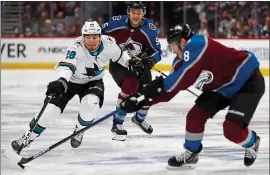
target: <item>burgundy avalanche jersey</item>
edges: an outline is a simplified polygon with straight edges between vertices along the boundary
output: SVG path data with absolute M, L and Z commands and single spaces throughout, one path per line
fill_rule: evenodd
M 180 90 L 184 90 L 192 85 L 204 92 L 208 92 L 213 91 L 219 93 L 228 98 L 230 98 L 238 92 L 250 76 L 253 70 L 259 67 L 259 62 L 255 55 L 247 51 L 239 51 L 233 48 L 227 47 L 211 39 L 201 35 L 194 35 L 187 43 L 183 49 L 182 54 L 183 61 L 179 64 L 179 59 L 176 58 L 173 63 L 173 70 L 171 74 L 164 79 L 164 88 L 167 93 L 161 97 L 158 101 L 167 101 L 174 97 Z
M 142 24 L 135 28 L 136 29 L 130 28 L 130 26 L 128 20 L 128 16 L 126 15 L 122 15 L 124 16 L 115 16 L 111 18 L 113 19 L 109 21 L 102 26 L 102 32 L 103 34 L 111 36 L 115 38 L 118 45 L 124 49 L 129 50 L 129 52 L 133 55 L 139 56 L 145 53 L 150 57 L 154 58 L 156 63 L 160 61 L 161 59 L 161 55 L 162 53 L 160 44 L 158 40 L 158 32 L 155 26 L 151 20 L 144 18 Z

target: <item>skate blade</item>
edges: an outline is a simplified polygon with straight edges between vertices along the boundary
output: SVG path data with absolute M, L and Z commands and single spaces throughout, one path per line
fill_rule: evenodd
M 23 158 L 21 156 L 17 154 L 17 152 L 10 147 L 8 147 L 4 153 L 5 154 L 7 158 L 13 162 L 17 163 L 21 161 L 20 160 Z
M 196 168 L 196 164 L 185 164 L 187 165 L 179 166 L 179 167 L 167 165 L 167 167 L 166 168 L 170 170 L 174 170 L 185 169 L 192 169 Z
M 126 135 L 118 135 L 114 133 L 113 134 L 112 140 L 123 141 L 125 141 L 126 137 Z

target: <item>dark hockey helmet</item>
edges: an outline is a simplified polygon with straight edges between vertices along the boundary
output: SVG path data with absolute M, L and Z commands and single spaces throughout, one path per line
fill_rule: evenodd
M 167 41 L 169 44 L 173 42 L 175 42 L 179 44 L 180 39 L 183 38 L 187 40 L 188 40 L 194 35 L 194 31 L 190 28 L 188 24 L 184 24 L 182 25 L 177 25 L 173 27 L 170 29 L 169 30 L 167 34 Z
M 127 7 L 127 13 L 129 13 L 130 9 L 130 8 L 139 9 L 143 9 L 143 13 L 146 14 L 146 6 L 140 1 L 130 1 Z

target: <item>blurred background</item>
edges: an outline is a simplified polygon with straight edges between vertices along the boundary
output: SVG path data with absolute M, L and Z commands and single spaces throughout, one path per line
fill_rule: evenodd
M 165 37 L 167 30 L 172 26 L 179 23 L 188 23 L 198 33 L 206 36 L 218 38 L 269 38 L 270 16 L 269 2 L 243 2 L 245 1 L 235 2 L 232 1 L 228 2 L 187 2 L 167 1 L 163 2 L 147 1 L 143 1 L 147 8 L 146 17 L 152 19 L 157 27 L 159 32 L 159 37 Z M 87 2 L 80 1 L 36 2 L 37 1 L 25 2 L 1 2 L 1 36 L 8 37 L 56 37 L 79 36 L 82 24 L 86 21 L 91 21 L 95 20 L 101 25 L 111 17 L 117 15 L 125 15 L 126 11 L 127 1 L 116 2 L 118 1 L 110 2 L 89 1 Z

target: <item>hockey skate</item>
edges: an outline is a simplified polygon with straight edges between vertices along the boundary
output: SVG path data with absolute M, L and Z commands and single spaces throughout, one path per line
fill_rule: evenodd
M 11 146 L 14 151 L 18 152 L 20 148 L 26 137 L 25 134 L 21 136 L 22 137 L 18 139 L 11 142 Z M 27 139 L 25 143 L 27 144 L 24 144 L 23 148 L 30 147 L 30 143 L 34 141 L 34 139 L 30 137 L 30 138 Z
M 195 168 L 197 163 L 199 159 L 198 156 L 202 149 L 202 144 L 200 148 L 197 152 L 192 152 L 186 149 L 186 150 L 182 155 L 178 157 L 178 156 L 171 157 L 168 161 L 168 164 L 167 169 L 171 169 L 186 168 Z
M 250 147 L 245 149 L 244 163 L 247 167 L 252 165 L 255 161 L 257 157 L 258 150 L 260 141 L 260 137 L 256 135 L 256 140 L 254 144 L 252 144 L 254 145 Z
M 150 124 L 148 124 L 145 120 L 141 121 L 138 121 L 136 118 L 136 114 L 131 118 L 131 122 L 134 124 L 135 124 L 142 130 L 146 133 L 148 134 L 152 134 L 153 130 L 153 129 Z
M 83 134 L 85 133 L 82 132 L 74 136 L 71 140 L 71 145 L 73 148 L 77 148 L 81 145 L 83 137 Z M 74 131 L 75 134 L 79 129 L 77 125 L 76 124 Z
M 112 140 L 124 141 L 125 140 L 127 135 L 127 131 L 124 129 L 122 124 L 118 124 L 114 123 L 112 127 L 111 131 L 113 134 Z

